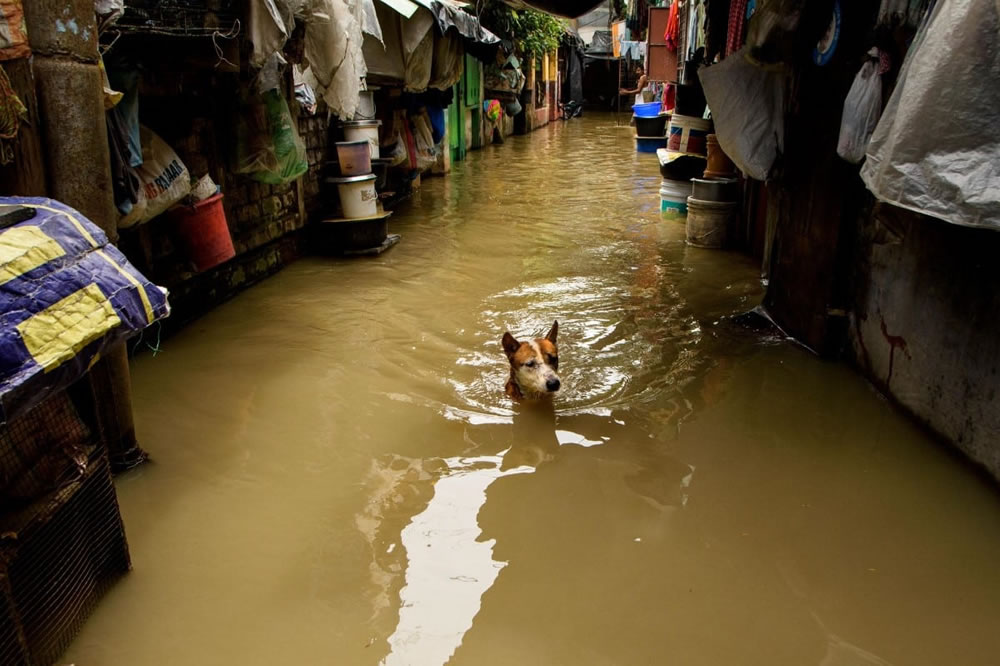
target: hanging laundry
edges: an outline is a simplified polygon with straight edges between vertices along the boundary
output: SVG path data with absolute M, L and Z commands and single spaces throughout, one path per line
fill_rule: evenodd
M 745 41 L 745 36 L 747 0 L 733 0 L 730 6 L 728 29 L 725 54 L 727 57 L 741 48 Z
M 705 4 L 703 0 L 690 0 L 687 30 L 685 43 L 687 51 L 686 55 L 686 59 L 692 59 L 696 54 L 698 49 L 705 47 Z
M 676 53 L 678 49 L 679 23 L 679 0 L 673 0 L 669 10 L 668 18 L 664 35 L 664 39 L 667 47 L 670 51 Z

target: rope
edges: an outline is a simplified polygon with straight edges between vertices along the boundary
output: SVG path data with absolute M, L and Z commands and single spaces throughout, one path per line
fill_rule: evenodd
M 162 323 L 159 319 L 156 323 L 156 340 L 154 344 L 145 343 L 147 348 L 152 352 L 154 358 L 161 350 L 161 341 Z M 144 341 L 145 334 L 146 330 L 142 330 L 138 335 L 135 343 L 132 348 L 132 355 L 134 356 L 136 352 Z
M 217 30 L 212 33 L 211 38 L 218 60 L 214 67 L 218 68 L 221 64 L 225 63 L 234 68 L 238 69 L 238 66 L 225 58 L 223 50 L 216 41 L 217 37 L 224 39 L 234 39 L 240 34 L 241 26 L 239 19 L 236 19 L 231 29 L 228 33 L 223 33 Z

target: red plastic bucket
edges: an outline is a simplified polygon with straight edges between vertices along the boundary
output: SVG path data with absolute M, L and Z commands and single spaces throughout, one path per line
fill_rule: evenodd
M 222 204 L 223 195 L 219 193 L 207 199 L 196 203 L 192 206 L 179 206 L 170 211 L 185 250 L 197 271 L 202 272 L 214 267 L 234 257 L 235 252 Z

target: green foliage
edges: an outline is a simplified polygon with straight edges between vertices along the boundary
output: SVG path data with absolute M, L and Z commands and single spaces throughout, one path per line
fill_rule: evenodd
M 521 10 L 514 10 L 500 0 L 486 0 L 478 5 L 478 16 L 483 26 L 501 38 L 512 41 L 516 51 L 523 56 L 533 55 L 540 56 L 558 47 L 562 35 L 565 31 L 565 22 L 549 14 L 531 9 Z

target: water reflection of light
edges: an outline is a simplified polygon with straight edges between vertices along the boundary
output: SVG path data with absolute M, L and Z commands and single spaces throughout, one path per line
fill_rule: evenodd
M 386 666 L 399 664 L 435 666 L 446 663 L 459 646 L 480 608 L 481 597 L 491 586 L 507 563 L 492 559 L 494 540 L 478 541 L 481 532 L 476 518 L 486 499 L 486 489 L 497 479 L 503 476 L 533 472 L 531 466 L 500 470 L 504 451 L 495 456 L 445 459 L 449 471 L 434 484 L 434 495 L 423 512 L 413 517 L 400 536 L 408 558 L 404 586 L 400 592 L 399 622 L 389 639 L 390 653 L 382 663 Z
M 555 430 L 556 437 L 560 445 L 575 445 L 583 447 L 588 447 L 597 446 L 603 444 L 604 440 L 592 440 L 588 439 L 582 435 L 570 431 L 562 430 Z

